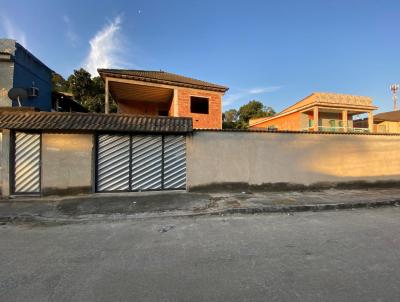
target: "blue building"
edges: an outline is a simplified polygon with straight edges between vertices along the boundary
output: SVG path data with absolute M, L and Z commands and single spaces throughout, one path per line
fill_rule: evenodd
M 12 101 L 8 96 L 8 91 L 13 88 L 22 88 L 27 91 L 29 97 L 21 102 L 21 105 L 25 107 L 34 107 L 42 111 L 52 111 L 52 70 L 49 68 L 15 40 L 9 39 L 0 39 L 0 107 L 14 107 L 19 106 L 18 101 Z

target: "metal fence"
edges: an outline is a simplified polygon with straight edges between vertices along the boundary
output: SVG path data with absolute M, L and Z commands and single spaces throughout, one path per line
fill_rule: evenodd
M 96 182 L 96 191 L 101 192 L 124 191 L 167 190 L 174 189 L 186 189 L 186 144 L 184 135 L 119 135 L 99 134 L 97 138 Z
M 13 188 L 14 193 L 40 193 L 40 182 L 41 172 L 40 174 L 41 166 L 40 162 L 41 160 L 41 135 L 36 133 L 32 133 L 16 132 L 14 144 L 15 151 L 14 155 Z
M 99 135 L 97 143 L 98 144 L 97 153 L 97 188 L 101 191 L 128 191 L 130 187 L 130 135 Z

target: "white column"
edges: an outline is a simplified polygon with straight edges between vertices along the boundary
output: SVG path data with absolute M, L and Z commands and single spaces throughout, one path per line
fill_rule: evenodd
M 368 113 L 368 124 L 369 132 L 372 133 L 373 131 L 373 112 L 371 111 L 369 112 Z
M 313 109 L 314 121 L 314 131 L 318 131 L 319 130 L 318 128 L 319 124 L 318 126 L 319 122 L 318 124 L 319 118 L 319 114 L 318 107 L 314 107 Z
M 349 131 L 348 130 L 348 112 L 347 110 L 343 110 L 342 113 L 342 122 L 344 129 L 345 132 Z

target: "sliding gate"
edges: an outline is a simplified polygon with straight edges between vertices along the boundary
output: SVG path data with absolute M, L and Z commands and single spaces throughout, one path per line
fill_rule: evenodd
M 97 138 L 96 187 L 96 191 L 101 192 L 126 191 L 166 190 L 177 189 L 186 189 L 186 148 L 184 135 L 133 135 L 99 134 Z

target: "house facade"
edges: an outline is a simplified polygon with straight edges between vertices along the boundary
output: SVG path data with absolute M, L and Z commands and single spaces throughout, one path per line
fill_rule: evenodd
M 288 131 L 304 131 L 337 132 L 373 132 L 373 111 L 378 108 L 372 104 L 372 99 L 368 97 L 329 93 L 314 93 L 277 114 L 271 117 L 253 119 L 249 121 L 249 129 L 264 129 Z M 353 123 L 353 117 L 362 114 L 368 114 L 367 125 L 359 128 L 355 127 Z
M 400 133 L 400 111 L 392 111 L 388 112 L 385 112 L 374 115 L 374 119 L 373 132 L 378 133 Z M 358 127 L 364 127 L 367 125 L 368 121 L 367 119 L 359 119 L 354 121 L 355 126 Z
M 51 96 L 52 86 L 51 80 L 52 74 L 52 70 L 43 63 L 16 41 L 11 39 L 0 39 L 0 107 L 16 107 L 20 106 L 27 107 L 33 107 L 43 111 L 51 111 L 52 107 L 52 94 Z M 16 100 L 11 100 L 8 96 L 8 91 L 13 88 L 21 88 L 27 91 L 32 91 L 32 88 L 36 88 L 36 93 L 28 93 L 29 97 L 20 101 L 20 105 Z
M 193 119 L 193 128 L 202 129 L 222 129 L 222 98 L 224 94 L 228 89 L 227 87 L 186 77 L 163 71 L 124 70 L 114 69 L 97 69 L 105 83 L 106 107 L 106 113 L 108 113 L 109 94 L 116 103 L 120 114 L 131 114 L 151 116 L 190 117 Z

